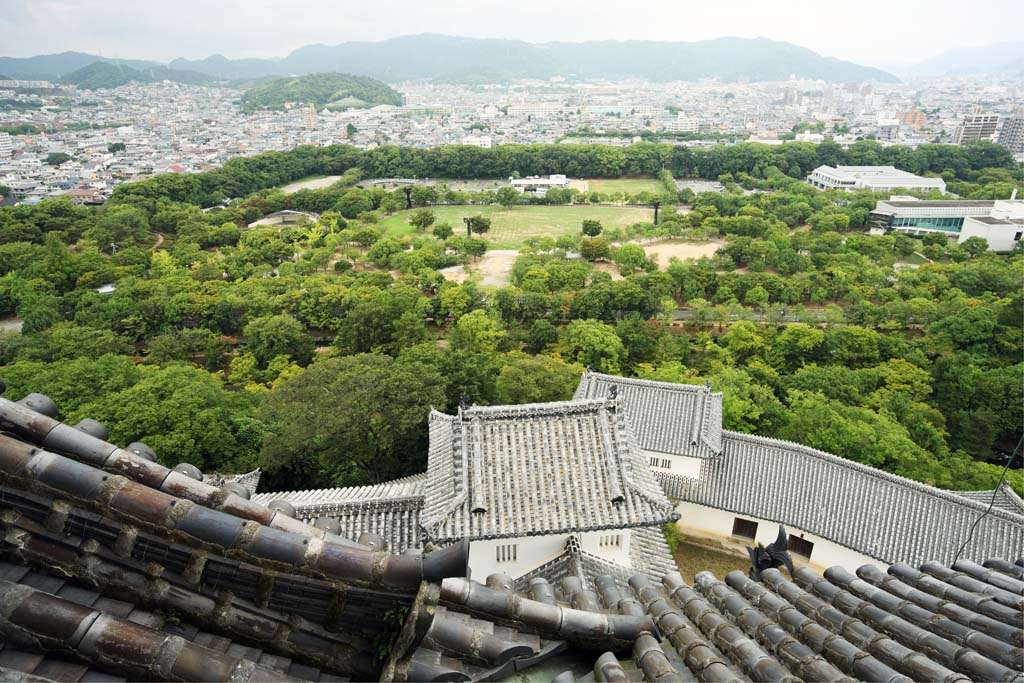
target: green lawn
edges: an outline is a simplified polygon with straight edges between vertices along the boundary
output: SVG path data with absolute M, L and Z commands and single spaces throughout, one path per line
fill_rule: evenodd
M 634 223 L 653 220 L 653 210 L 644 208 L 581 205 L 577 206 L 515 206 L 509 209 L 498 206 L 442 206 L 432 207 L 438 223 L 448 222 L 459 234 L 464 234 L 463 218 L 479 214 L 487 216 L 492 220 L 491 231 L 484 236 L 493 248 L 513 249 L 521 247 L 527 238 L 538 236 L 548 236 L 556 238 L 563 235 L 581 233 L 581 221 L 591 219 L 600 221 L 605 228 L 623 228 Z M 403 210 L 379 222 L 389 235 L 400 236 L 411 234 L 415 229 L 406 222 L 411 212 Z
M 619 192 L 632 195 L 645 191 L 656 193 L 661 193 L 665 191 L 664 185 L 659 180 L 651 178 L 621 178 L 617 179 L 596 179 L 587 181 L 589 192 L 612 193 Z

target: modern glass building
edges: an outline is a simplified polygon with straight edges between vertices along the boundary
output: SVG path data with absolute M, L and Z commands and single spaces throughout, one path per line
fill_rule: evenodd
M 963 226 L 964 219 L 969 216 L 988 216 L 996 203 L 990 200 L 964 200 L 934 201 L 920 200 L 910 197 L 895 197 L 887 201 L 879 201 L 869 217 L 868 226 L 874 229 L 891 230 L 913 234 L 940 232 L 958 236 Z

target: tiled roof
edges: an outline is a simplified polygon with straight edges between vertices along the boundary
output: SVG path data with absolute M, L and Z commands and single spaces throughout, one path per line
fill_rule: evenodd
M 318 520 L 329 519 L 337 523 L 336 533 L 341 537 L 356 541 L 365 533 L 377 534 L 382 540 L 384 549 L 393 552 L 400 552 L 421 547 L 420 514 L 423 507 L 426 475 L 420 474 L 388 482 L 366 486 L 258 494 L 252 498 L 255 502 L 266 504 L 276 501 L 286 501 L 295 507 L 296 518 L 311 524 Z
M 584 580 L 572 575 L 553 583 L 536 577 L 527 588 L 516 590 L 506 576 L 492 575 L 484 585 L 464 579 L 445 579 L 438 590 L 428 587 L 418 598 L 405 629 L 439 635 L 418 640 L 400 640 L 381 680 L 493 680 L 514 675 L 531 678 L 530 667 L 560 665 L 569 668 L 555 681 L 799 681 L 848 680 L 902 682 L 919 680 L 1024 682 L 1024 559 L 1014 564 L 994 560 L 983 566 L 961 560 L 954 570 L 931 562 L 918 569 L 896 564 L 885 572 L 869 564 L 852 573 L 837 566 L 820 575 L 807 568 L 797 569 L 792 580 L 773 568 L 764 572 L 760 583 L 735 570 L 721 580 L 709 572 L 700 572 L 691 587 L 674 571 L 656 580 L 638 574 L 625 587 L 611 575 Z M 573 651 L 573 657 L 560 658 L 565 648 Z M 533 634 L 540 640 L 527 642 L 523 634 Z
M 591 399 L 556 403 L 468 408 L 453 417 L 434 412 L 430 419 L 430 447 L 425 505 L 420 519 L 429 539 L 442 543 L 464 538 L 471 540 L 563 532 L 659 525 L 674 517 L 674 511 L 637 448 L 623 410 L 614 399 Z
M 247 473 L 236 475 L 204 474 L 203 481 L 214 486 L 221 486 L 227 483 L 237 483 L 244 487 L 249 491 L 250 499 L 254 496 L 258 487 L 261 476 L 261 471 L 258 467 L 256 470 Z
M 587 371 L 583 376 L 575 392 L 575 399 L 606 397 L 614 390 L 628 416 L 640 448 L 649 451 L 703 458 L 717 458 L 722 451 L 722 393 L 712 393 L 707 385 L 693 385 L 626 378 Z
M 987 508 L 991 503 L 994 508 L 1024 516 L 1024 500 L 1014 492 L 1009 483 L 1004 482 L 998 489 L 979 491 L 959 491 L 954 493 L 960 496 L 981 504 Z
M 658 529 L 633 529 L 632 558 L 649 564 L 638 574 L 572 548 L 566 573 L 553 582 L 537 575 L 522 591 L 503 575 L 488 576 L 486 586 L 467 579 L 467 543 L 424 554 L 395 555 L 371 550 L 203 481 L 187 467 L 175 473 L 140 455 L 145 449 L 124 450 L 88 433 L 30 409 L 52 412 L 41 399 L 18 404 L 1 399 L 0 440 L 0 680 L 172 680 L 194 681 L 343 680 L 494 680 L 543 666 L 569 669 L 558 681 L 928 680 L 1024 682 L 1024 561 L 893 564 L 886 573 L 870 565 L 853 572 L 835 567 L 820 575 L 801 567 L 790 579 L 774 569 L 763 571 L 761 583 L 734 571 L 721 580 L 703 571 L 689 587 L 675 571 L 662 572 Z M 504 476 L 492 460 L 506 457 L 515 473 L 531 453 L 540 475 L 516 484 L 514 498 L 570 477 L 570 493 L 595 485 L 601 502 L 615 479 L 605 470 L 611 454 L 624 502 L 656 483 L 638 454 L 616 399 L 543 405 L 465 410 L 457 416 L 432 416 L 431 468 L 450 467 L 447 488 L 428 470 L 425 497 L 450 491 L 433 509 L 466 503 L 530 512 L 479 489 L 481 475 Z M 880 507 L 897 539 L 940 536 L 927 525 L 936 508 L 921 507 L 915 495 L 931 492 L 939 503 L 984 511 L 984 504 L 885 475 L 873 484 L 843 479 L 803 504 L 781 503 L 783 509 L 801 510 L 834 498 L 848 507 L 876 488 L 894 500 L 868 497 L 861 504 Z M 808 469 L 805 495 L 839 469 L 820 469 L 820 461 L 877 478 L 882 473 L 815 451 L 809 459 L 777 462 L 778 476 L 796 481 Z M 701 463 L 705 472 L 729 462 L 735 446 L 771 462 L 770 447 L 792 454 L 804 447 L 726 433 L 723 458 Z M 596 467 L 605 479 L 571 479 L 582 466 Z M 980 523 L 975 535 L 999 537 L 999 528 Z M 988 517 L 1006 522 L 1020 516 L 996 509 Z M 566 437 L 552 453 L 545 445 L 564 433 Z M 1024 543 L 1016 543 L 1002 558 L 1019 553 Z M 965 556 L 978 559 L 979 540 Z
M 938 489 L 799 444 L 726 431 L 723 440 L 724 449 L 721 459 L 703 462 L 699 479 L 661 473 L 657 475 L 668 497 L 796 527 L 884 562 L 905 562 L 915 564 L 932 559 L 951 562 L 960 545 L 967 539 L 971 526 L 986 511 L 992 492 L 982 492 L 981 502 L 967 494 Z M 978 524 L 962 556 L 974 559 L 1012 556 L 1024 548 L 1024 514 L 1007 510 L 1020 498 L 1004 489 L 1000 495 L 1006 503 L 993 509 Z
M 468 547 L 464 543 L 426 554 L 393 555 L 354 543 L 228 491 L 200 481 L 202 475 L 185 466 L 174 472 L 145 457 L 147 449 L 138 444 L 129 452 L 94 436 L 103 429 L 94 423 L 71 427 L 31 408 L 55 414 L 52 403 L 40 399 L 17 403 L 0 398 L 0 427 L 15 436 L 0 433 L 0 560 L 7 569 L 7 583 L 0 582 L 0 640 L 11 643 L 9 659 L 30 662 L 14 651 L 70 656 L 86 667 L 73 670 L 86 677 L 92 669 L 131 679 L 226 680 L 280 680 L 282 661 L 292 660 L 301 668 L 288 673 L 303 680 L 331 680 L 331 676 L 375 677 L 379 644 L 394 627 L 390 614 L 413 601 L 422 582 L 467 574 Z M 230 657 L 162 632 L 147 614 L 160 612 L 214 634 Z M 44 577 L 35 588 L 71 586 L 103 595 L 90 606 L 77 606 L 20 585 L 19 567 Z M 125 613 L 109 597 L 135 605 Z M 258 662 L 243 655 L 255 646 Z M 40 661 L 30 670 L 42 676 Z M 207 660 L 210 668 L 194 667 Z

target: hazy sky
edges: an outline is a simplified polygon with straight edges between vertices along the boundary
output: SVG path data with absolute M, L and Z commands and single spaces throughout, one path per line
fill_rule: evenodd
M 283 57 L 294 48 L 313 43 L 334 44 L 351 40 L 379 40 L 395 36 L 427 32 L 466 36 L 510 38 L 532 41 L 612 39 L 699 40 L 725 36 L 764 37 L 791 42 L 827 55 L 875 66 L 914 63 L 953 47 L 972 47 L 1007 40 L 1020 40 L 1024 16 L 1022 0 L 854 0 L 850 2 L 824 2 L 817 0 L 646 0 L 637 3 L 611 0 L 283 0 L 0 0 L 0 56 L 24 56 L 74 50 L 112 57 L 169 60 L 175 57 L 201 58 L 218 52 L 229 57 Z

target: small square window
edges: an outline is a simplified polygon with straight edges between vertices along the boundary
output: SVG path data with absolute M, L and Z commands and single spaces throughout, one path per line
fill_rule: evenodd
M 808 541 L 804 539 L 791 534 L 788 540 L 788 547 L 789 551 L 796 555 L 800 556 L 806 559 L 810 559 L 814 546 L 813 542 Z
M 742 518 L 735 517 L 733 526 L 732 535 L 755 540 L 758 527 L 758 523 L 754 521 Z

